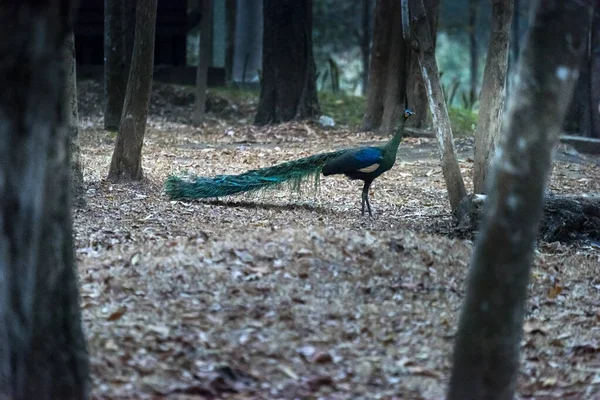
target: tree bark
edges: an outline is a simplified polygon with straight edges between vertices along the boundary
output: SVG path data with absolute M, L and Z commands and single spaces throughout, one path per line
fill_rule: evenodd
M 417 52 L 419 63 L 428 94 L 429 106 L 433 116 L 433 123 L 435 128 L 440 154 L 443 174 L 448 192 L 451 209 L 455 213 L 461 201 L 467 195 L 454 147 L 452 130 L 444 97 L 439 80 L 439 76 L 431 34 L 431 29 L 428 22 L 425 9 L 422 0 L 413 0 L 410 4 L 410 10 L 412 26 L 412 34 L 414 35 L 413 46 Z
M 594 5 L 594 9 L 593 18 L 591 26 L 590 45 L 590 62 L 589 66 L 590 70 L 590 107 L 591 121 L 590 136 L 596 138 L 600 139 L 600 5 L 596 2 Z
M 591 136 L 592 125 L 591 108 L 591 100 L 592 96 L 591 89 L 591 35 L 588 35 L 588 40 L 586 40 L 586 47 L 585 56 L 582 62 L 579 72 L 579 76 L 573 96 L 570 103 L 569 110 L 565 118 L 563 126 L 565 131 L 570 133 L 574 133 L 578 135 L 587 137 Z M 591 31 L 591 23 L 588 31 Z
M 379 129 L 380 133 L 391 136 L 406 106 L 404 103 L 407 83 L 408 68 L 410 64 L 410 53 L 406 42 L 403 37 L 402 24 L 402 10 L 400 1 L 394 1 L 391 15 L 387 17 L 392 19 L 392 27 L 387 72 L 384 96 L 384 106 Z
M 477 43 L 477 19 L 479 11 L 479 0 L 470 0 L 469 7 L 469 14 L 468 29 L 469 37 L 470 59 L 470 86 L 469 99 L 471 106 L 478 100 L 477 88 L 479 64 L 478 63 L 479 55 Z
M 251 82 L 258 82 L 260 78 L 258 74 L 264 58 L 262 54 L 264 42 L 263 28 L 263 12 L 264 4 L 263 0 L 237 0 L 236 7 L 235 46 L 233 64 L 233 81 L 245 84 Z
M 591 15 L 591 0 L 581 1 L 541 0 L 521 55 L 515 89 L 511 94 L 507 116 L 494 165 L 491 180 L 493 190 L 486 201 L 482 228 L 475 245 L 467 286 L 467 293 L 460 319 L 448 396 L 449 400 L 470 399 L 513 400 L 515 392 L 519 361 L 519 352 L 527 290 L 536 237 L 542 212 L 542 204 L 551 162 L 551 152 L 560 132 L 561 126 L 575 83 L 586 39 L 587 23 Z
M 145 133 L 152 83 L 157 4 L 157 0 L 147 0 L 137 2 L 135 36 L 132 61 L 128 81 L 122 116 L 109 171 L 107 179 L 114 182 L 140 180 L 144 177 L 141 163 L 143 141 Z
M 512 53 L 512 60 L 516 65 L 518 58 L 520 51 L 520 0 L 514 0 L 513 9 L 512 35 L 511 43 Z
M 22 0 L 9 7 L 0 7 L 0 25 L 4 29 L 0 41 L 0 86 L 2 90 L 0 101 L 0 216 L 2 223 L 0 249 L 0 398 L 20 400 L 31 399 L 87 399 L 89 386 L 86 344 L 82 329 L 72 237 L 71 190 L 67 93 L 67 71 L 64 56 L 67 37 L 71 29 L 75 3 L 67 0 Z
M 264 27 L 261 93 L 255 123 L 259 125 L 316 117 L 319 113 L 319 107 L 316 88 L 316 69 L 313 56 L 312 41 L 312 0 L 263 0 Z
M 365 114 L 363 118 L 362 129 L 366 131 L 377 130 L 380 126 L 383 114 L 386 84 L 387 82 L 387 73 L 390 50 L 392 27 L 394 22 L 391 18 L 395 3 L 391 0 L 377 0 L 375 11 L 373 33 L 373 43 L 370 57 L 371 57 L 367 90 Z M 395 22 L 400 25 L 400 20 Z
M 234 55 L 235 45 L 236 23 L 237 8 L 236 4 L 236 0 L 226 0 L 226 15 L 227 33 L 227 37 L 225 59 L 225 65 L 226 83 L 229 84 L 233 82 L 233 71 Z
M 104 128 L 108 130 L 118 130 L 122 111 L 130 65 L 132 52 L 134 28 L 131 20 L 135 18 L 135 0 L 104 0 L 105 13 L 104 32 Z
M 360 44 L 363 68 L 362 75 L 362 92 L 364 96 L 367 90 L 369 74 L 369 60 L 370 52 L 371 30 L 370 23 L 371 25 L 371 0 L 362 0 L 362 34 L 360 38 Z
M 411 61 L 409 69 L 408 88 L 408 99 L 411 107 L 415 113 L 408 122 L 411 126 L 418 129 L 422 129 L 426 127 L 431 114 L 429 110 L 426 88 L 422 76 L 417 57 L 411 57 Z M 428 21 L 430 22 L 430 32 L 433 42 L 433 48 L 435 52 L 439 9 L 439 0 L 424 0 L 424 4 Z
M 477 127 L 475 134 L 474 165 L 474 192 L 480 194 L 486 193 L 487 188 L 489 167 L 501 129 L 505 98 L 509 53 L 511 23 L 513 12 L 513 0 L 492 0 L 492 10 L 491 31 L 481 93 Z
M 202 14 L 200 40 L 199 48 L 200 52 L 199 62 L 197 67 L 195 108 L 193 118 L 193 122 L 195 126 L 199 126 L 203 122 L 205 113 L 208 70 L 211 56 L 212 38 L 211 30 L 212 24 L 212 0 L 202 0 Z
M 378 0 L 376 5 L 372 47 L 367 92 L 366 106 L 362 128 L 368 131 L 379 130 L 384 134 L 389 134 L 394 128 L 403 109 L 406 90 L 406 82 L 409 64 L 407 62 L 409 55 L 406 42 L 403 37 L 402 28 L 402 10 L 399 2 L 388 0 Z
M 66 80 L 67 89 L 65 103 L 67 107 L 67 111 L 71 158 L 71 178 L 73 194 L 73 204 L 79 207 L 85 206 L 83 179 L 83 172 L 81 160 L 81 154 L 79 142 L 79 124 L 78 115 L 77 86 L 75 48 L 74 35 L 72 31 L 68 34 L 63 52 L 64 61 L 67 75 Z

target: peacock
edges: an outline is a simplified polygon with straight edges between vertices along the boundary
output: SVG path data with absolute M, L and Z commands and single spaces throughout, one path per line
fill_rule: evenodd
M 213 177 L 198 177 L 184 178 L 176 176 L 169 176 L 165 184 L 165 191 L 172 200 L 188 200 L 204 198 L 215 198 L 249 192 L 253 192 L 275 187 L 288 182 L 294 187 L 299 188 L 302 182 L 311 178 L 315 178 L 315 185 L 318 185 L 320 173 L 326 176 L 342 174 L 353 180 L 362 180 L 364 184 L 362 191 L 362 203 L 361 214 L 365 215 L 365 205 L 370 217 L 372 213 L 369 198 L 369 188 L 375 178 L 392 168 L 395 162 L 398 148 L 402 138 L 405 122 L 414 112 L 407 108 L 393 137 L 384 145 L 346 149 L 318 154 L 268 167 L 249 171 L 236 175 L 220 175 Z

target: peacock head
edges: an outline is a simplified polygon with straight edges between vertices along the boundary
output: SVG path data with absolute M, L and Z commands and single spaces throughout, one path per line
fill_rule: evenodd
M 407 108 L 406 110 L 405 108 L 404 117 L 406 119 L 408 119 L 410 116 L 415 114 L 415 112 Z

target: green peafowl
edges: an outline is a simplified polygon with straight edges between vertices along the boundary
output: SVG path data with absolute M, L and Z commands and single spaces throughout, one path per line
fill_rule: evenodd
M 362 193 L 362 216 L 366 207 L 370 217 L 372 215 L 368 192 L 373 180 L 393 167 L 395 162 L 398 148 L 402 138 L 405 122 L 414 112 L 407 108 L 394 135 L 385 145 L 374 147 L 365 147 L 335 151 L 314 155 L 296 160 L 283 163 L 273 166 L 250 171 L 237 175 L 219 175 L 212 178 L 208 177 L 195 177 L 188 179 L 175 176 L 169 176 L 165 184 L 165 190 L 172 200 L 187 200 L 205 198 L 214 198 L 267 189 L 289 182 L 293 187 L 299 187 L 301 182 L 311 177 L 315 178 L 315 184 L 318 184 L 320 172 L 325 176 L 343 174 L 353 180 L 358 179 L 364 182 Z

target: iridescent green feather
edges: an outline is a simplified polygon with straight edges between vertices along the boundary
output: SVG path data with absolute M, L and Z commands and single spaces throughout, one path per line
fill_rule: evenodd
M 340 150 L 332 152 L 319 154 L 265 168 L 250 171 L 237 175 L 219 175 L 212 178 L 208 177 L 187 177 L 169 176 L 165 184 L 165 190 L 171 199 L 177 200 L 211 198 L 227 196 L 270 189 L 285 184 L 289 184 L 293 190 L 299 190 L 303 181 L 313 178 L 316 189 L 319 184 L 319 178 L 323 165 L 328 161 L 342 154 L 348 150 Z

